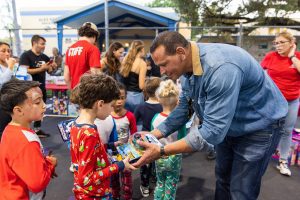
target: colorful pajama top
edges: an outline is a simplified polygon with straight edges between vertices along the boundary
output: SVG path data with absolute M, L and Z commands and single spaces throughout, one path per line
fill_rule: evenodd
M 77 124 L 76 121 L 71 129 L 71 156 L 72 162 L 75 166 L 74 177 L 74 186 L 73 190 L 76 199 L 90 199 L 102 197 L 106 197 L 110 196 L 111 192 L 110 183 L 110 177 L 114 174 L 116 174 L 124 169 L 124 164 L 122 161 L 115 164 L 110 164 L 104 145 L 101 141 L 95 125 L 85 124 Z

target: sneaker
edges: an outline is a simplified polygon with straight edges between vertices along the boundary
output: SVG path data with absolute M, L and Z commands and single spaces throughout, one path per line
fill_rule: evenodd
M 45 138 L 50 137 L 50 134 L 48 134 L 41 130 L 37 130 L 39 131 L 36 131 L 36 133 L 39 137 L 40 138 Z
M 74 171 L 74 164 L 72 162 L 69 168 L 69 171 L 73 173 L 74 173 L 75 169 Z
M 289 168 L 288 169 L 287 161 L 280 161 L 278 165 L 277 164 L 277 169 L 279 170 L 281 174 L 288 176 L 291 176 L 291 172 Z
M 216 159 L 216 152 L 214 149 L 208 152 L 207 153 L 207 158 L 208 160 L 212 160 Z
M 148 197 L 149 195 L 149 187 L 145 187 L 141 185 L 140 187 L 141 193 L 143 197 Z

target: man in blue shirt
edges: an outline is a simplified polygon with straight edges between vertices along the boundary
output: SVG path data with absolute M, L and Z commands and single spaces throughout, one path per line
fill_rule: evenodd
M 142 142 L 138 143 L 146 148 L 144 155 L 134 166 L 139 166 L 165 155 L 202 150 L 208 147 L 207 142 L 216 145 L 217 156 L 216 161 L 216 184 L 215 199 L 257 199 L 260 189 L 261 179 L 267 167 L 270 157 L 276 148 L 283 131 L 284 119 L 287 113 L 287 102 L 270 78 L 266 75 L 259 64 L 254 58 L 241 48 L 224 44 L 197 44 L 193 42 L 188 42 L 183 36 L 176 32 L 163 32 L 158 35 L 153 42 L 150 51 L 154 61 L 171 79 L 176 80 L 181 76 L 182 90 L 179 105 L 159 127 L 151 132 L 158 138 L 165 137 L 172 133 L 187 122 L 189 109 L 193 109 L 202 122 L 198 129 L 194 129 L 183 139 L 160 148 L 160 147 Z

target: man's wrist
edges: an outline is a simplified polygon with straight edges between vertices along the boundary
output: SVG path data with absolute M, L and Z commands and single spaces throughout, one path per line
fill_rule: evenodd
M 161 147 L 160 145 L 160 157 L 165 157 L 166 155 L 165 148 L 163 144 Z
M 153 135 L 158 139 L 165 137 L 164 136 L 161 132 L 161 131 L 157 129 L 153 129 L 155 130 L 151 131 L 152 136 Z

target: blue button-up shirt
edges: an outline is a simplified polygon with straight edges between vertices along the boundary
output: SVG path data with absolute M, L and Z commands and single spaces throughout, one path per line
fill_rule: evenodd
M 249 54 L 244 50 L 238 47 L 224 44 L 205 44 L 201 43 L 197 45 L 200 51 L 199 56 L 197 55 L 192 55 L 193 59 L 197 56 L 201 63 L 203 72 L 200 76 L 194 73 L 186 74 L 181 77 L 182 91 L 179 104 L 173 112 L 169 116 L 158 128 L 165 137 L 181 127 L 188 119 L 188 112 L 189 104 L 191 104 L 196 114 L 203 122 L 195 131 L 191 131 L 185 138 L 188 144 L 195 149 L 201 149 L 202 142 L 203 138 L 208 142 L 215 145 L 223 141 L 225 135 L 234 137 L 265 129 L 277 120 L 286 116 L 288 107 L 285 99 L 279 90 L 267 74 L 263 70 L 259 63 Z

